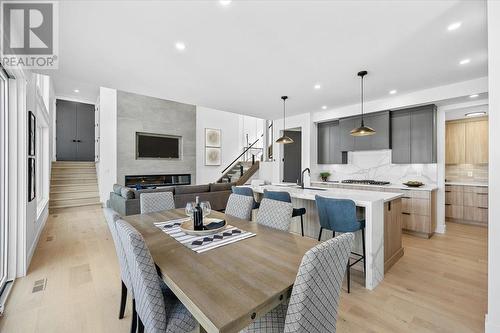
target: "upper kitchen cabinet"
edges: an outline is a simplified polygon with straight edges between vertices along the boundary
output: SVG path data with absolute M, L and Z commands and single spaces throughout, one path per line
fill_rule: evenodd
M 358 117 L 350 117 L 348 118 L 344 118 L 339 120 L 340 142 L 340 151 L 354 151 L 355 147 L 354 136 L 350 135 L 351 130 L 359 126 L 360 118 Z
M 342 164 L 342 153 L 340 149 L 340 134 L 339 121 L 331 121 L 333 122 L 319 123 L 318 126 L 318 153 L 317 164 Z
M 355 137 L 350 134 L 350 131 L 355 128 L 360 126 L 361 122 L 361 117 L 357 116 L 340 119 L 339 123 L 340 131 L 340 151 L 357 151 L 370 150 L 389 149 L 390 143 L 389 131 L 390 125 L 390 116 L 389 111 L 380 112 L 364 115 L 364 124 L 376 130 L 376 134 L 370 136 L 360 137 Z
M 481 164 L 488 163 L 488 122 L 487 118 L 483 117 L 482 118 L 448 121 L 446 124 L 446 164 Z
M 436 105 L 428 105 L 391 112 L 391 132 L 392 162 L 396 164 L 427 163 L 436 163 L 437 159 L 436 138 Z

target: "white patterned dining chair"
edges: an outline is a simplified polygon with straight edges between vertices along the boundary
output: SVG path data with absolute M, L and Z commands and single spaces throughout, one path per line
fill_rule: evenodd
M 141 332 L 145 331 L 149 333 L 175 333 L 190 332 L 194 330 L 197 324 L 195 319 L 184 306 L 175 296 L 163 283 L 157 272 L 155 265 L 149 250 L 143 238 L 138 231 L 125 221 L 119 220 L 116 222 L 117 232 L 124 247 L 128 265 L 130 269 L 131 277 L 136 303 L 136 307 L 138 319 L 138 331 Z
M 347 263 L 354 241 L 354 233 L 346 233 L 328 240 L 314 247 L 304 255 L 289 300 L 281 304 L 263 316 L 257 319 L 240 333 L 260 332 L 264 333 L 326 333 L 324 332 L 335 333 L 342 284 L 346 270 Z
M 173 194 L 172 192 L 156 192 L 152 193 L 142 193 L 140 196 L 140 206 L 141 214 L 145 214 L 162 211 L 166 210 L 175 209 L 175 204 Z
M 118 258 L 120 271 L 121 281 L 121 296 L 119 314 L 119 319 L 123 319 L 125 310 L 127 297 L 127 293 L 129 293 L 132 299 L 133 306 L 132 313 L 132 326 L 131 331 L 134 331 L 136 327 L 135 302 L 129 269 L 127 263 L 124 250 L 117 232 L 115 222 L 121 218 L 118 213 L 113 210 L 109 208 L 103 208 L 104 215 L 111 233 L 115 247 L 116 253 Z
M 227 215 L 233 216 L 241 219 L 250 221 L 251 219 L 252 212 L 254 205 L 254 198 L 252 197 L 233 193 L 230 195 L 226 206 L 225 213 Z
M 293 207 L 291 203 L 275 200 L 265 198 L 260 202 L 260 206 L 257 214 L 256 221 L 259 224 L 267 226 L 276 229 L 284 231 L 289 231 L 290 226 L 292 219 Z

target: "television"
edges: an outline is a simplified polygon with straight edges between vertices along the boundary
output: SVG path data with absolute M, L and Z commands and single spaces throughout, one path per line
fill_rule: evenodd
M 181 155 L 181 137 L 179 136 L 146 133 L 136 132 L 136 159 L 180 159 Z

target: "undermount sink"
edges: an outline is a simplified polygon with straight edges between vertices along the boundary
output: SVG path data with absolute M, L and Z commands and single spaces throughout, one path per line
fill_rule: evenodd
M 326 191 L 326 190 L 325 188 L 311 187 L 304 187 L 304 189 L 313 190 Z

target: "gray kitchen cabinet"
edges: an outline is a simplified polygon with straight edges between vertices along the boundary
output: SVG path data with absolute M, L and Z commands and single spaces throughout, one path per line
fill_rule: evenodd
M 339 121 L 332 121 L 334 122 L 318 123 L 318 153 L 317 164 L 342 164 L 342 154 L 340 148 L 340 136 Z
M 391 136 L 392 158 L 392 163 L 399 164 L 422 163 L 436 163 L 437 158 L 436 149 L 436 108 L 434 104 L 425 106 L 395 111 L 391 112 Z
M 350 117 L 348 118 L 344 118 L 339 120 L 340 142 L 340 151 L 355 151 L 355 137 L 350 134 L 351 130 L 359 126 L 361 120 L 356 117 Z
M 379 112 L 365 115 L 364 120 L 365 126 L 373 128 L 376 132 L 374 135 L 361 137 L 355 137 L 354 150 L 358 151 L 367 150 L 371 150 L 390 149 L 390 115 L 389 111 Z M 359 124 L 354 127 L 360 126 L 361 120 L 359 116 L 356 120 Z

